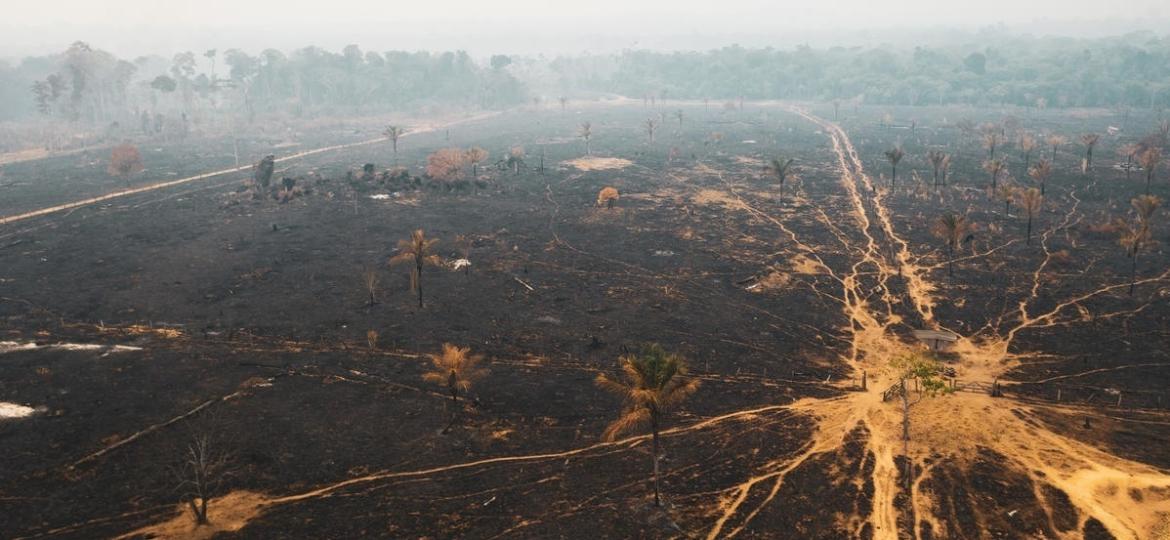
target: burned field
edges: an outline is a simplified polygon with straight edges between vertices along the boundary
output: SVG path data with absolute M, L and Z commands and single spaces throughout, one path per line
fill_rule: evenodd
M 655 108 L 627 102 L 523 109 L 441 125 L 402 137 L 395 152 L 372 125 L 305 134 L 296 149 L 360 143 L 276 164 L 300 189 L 282 201 L 240 192 L 248 172 L 232 173 L 0 225 L 0 401 L 36 408 L 28 417 L 1 420 L 0 508 L 6 537 L 153 536 L 529 538 L 567 537 L 956 538 L 1156 538 L 1170 528 L 1170 428 L 1167 223 L 1154 213 L 1153 244 L 1138 255 L 1133 295 L 1130 262 L 1110 221 L 1131 216 L 1130 200 L 1144 191 L 1144 173 L 1122 171 L 1115 148 L 1157 128 L 1151 119 L 1061 111 L 986 111 L 966 109 L 842 109 L 835 123 L 833 107 L 748 103 L 740 110 L 685 103 Z M 684 356 L 701 387 L 662 426 L 662 510 L 652 504 L 650 438 L 640 432 L 608 442 L 601 437 L 621 404 L 594 384 L 598 373 L 615 373 L 619 356 L 651 341 Z M 100 161 L 68 156 L 4 166 L 5 217 L 97 195 L 115 188 Z M 1008 171 L 995 182 L 1031 188 L 1015 133 L 1062 134 L 1070 139 L 1054 151 L 1042 144 L 1028 159 L 1054 156 L 1054 168 L 1026 239 L 1026 214 L 991 190 L 980 137 L 957 127 L 961 118 L 1003 126 Z M 951 330 L 959 339 L 943 357 L 956 392 L 921 399 L 912 409 L 909 442 L 902 441 L 902 405 L 881 395 L 900 381 L 888 361 L 920 347 L 912 332 L 919 329 Z M 192 431 L 207 434 L 226 464 L 210 501 L 210 525 L 195 528 L 174 471 Z M 148 153 L 145 184 L 231 167 L 238 144 L 198 140 Z M 473 349 L 489 372 L 453 410 L 444 387 L 422 380 L 443 342 Z M 423 268 L 421 309 L 406 266 L 387 266 L 398 242 L 422 228 L 445 263 Z M 441 182 L 423 177 L 428 155 L 448 147 L 487 149 L 476 174 Z M 945 213 L 964 215 L 971 225 L 951 256 L 932 228 Z M 1110 125 L 1123 128 L 1100 141 L 1092 167 L 1082 173 L 1080 133 L 1108 133 Z M 296 153 L 275 140 L 244 148 L 248 161 Z M 933 186 L 930 149 L 952 157 L 946 185 Z M 794 158 L 793 174 L 781 186 L 767 166 L 780 157 Z M 904 150 L 894 183 L 885 151 Z M 620 193 L 612 207 L 597 202 L 605 186 Z M 1152 193 L 1170 195 L 1163 173 Z M 590 122 L 589 156 L 579 131 Z

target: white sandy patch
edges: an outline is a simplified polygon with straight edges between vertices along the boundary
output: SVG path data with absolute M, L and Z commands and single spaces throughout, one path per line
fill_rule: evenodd
M 584 171 L 605 170 L 615 170 L 624 168 L 633 165 L 631 161 L 620 158 L 586 157 L 576 159 L 563 162 L 563 163 Z
M 144 350 L 140 347 L 123 345 L 109 345 L 86 343 L 59 343 L 48 345 L 38 345 L 35 343 L 23 343 L 11 341 L 2 341 L 0 344 L 0 354 L 19 351 L 25 351 L 43 349 L 47 349 L 73 351 L 104 351 L 106 354 L 139 351 Z
M 32 415 L 35 411 L 35 409 L 27 406 L 6 402 L 0 402 L 0 419 L 4 419 L 23 418 Z

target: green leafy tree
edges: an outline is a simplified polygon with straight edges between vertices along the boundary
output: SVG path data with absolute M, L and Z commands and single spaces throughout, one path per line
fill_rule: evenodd
M 912 353 L 896 357 L 889 363 L 898 378 L 900 387 L 898 392 L 901 402 L 903 417 L 903 431 L 904 453 L 906 457 L 907 469 L 905 477 L 908 485 L 912 478 L 909 454 L 911 411 L 913 407 L 927 397 L 931 397 L 951 393 L 942 374 L 942 364 L 932 357 L 921 354 Z M 917 380 L 919 391 L 917 399 L 911 400 L 908 381 Z

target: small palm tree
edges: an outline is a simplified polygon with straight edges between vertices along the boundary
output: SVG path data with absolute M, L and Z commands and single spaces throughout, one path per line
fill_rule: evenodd
M 933 184 L 935 188 L 939 186 L 940 173 L 943 169 L 944 165 L 949 162 L 949 155 L 944 152 L 937 150 L 930 150 L 927 155 L 928 159 L 932 166 L 933 170 Z
M 904 156 L 904 152 L 900 147 L 897 147 L 885 152 L 885 155 L 892 165 L 892 177 L 891 184 L 892 186 L 896 185 L 896 172 L 898 164 Z
M 769 164 L 765 168 L 766 173 L 770 175 L 777 180 L 780 186 L 780 198 L 783 202 L 784 189 L 784 185 L 789 176 L 792 171 L 792 167 L 794 159 L 781 159 L 772 159 Z
M 434 246 L 439 239 L 427 239 L 423 230 L 419 229 L 413 232 L 410 239 L 399 240 L 397 247 L 399 252 L 388 261 L 391 266 L 406 263 L 413 263 L 411 270 L 411 285 L 418 293 L 418 307 L 423 308 L 423 290 L 421 280 L 422 271 L 425 266 L 441 266 L 441 257 L 433 253 Z
M 681 356 L 667 353 L 659 344 L 647 345 L 638 355 L 625 355 L 620 358 L 621 376 L 616 378 L 603 373 L 598 375 L 596 382 L 600 387 L 624 399 L 624 405 L 620 416 L 608 426 L 603 434 L 603 440 L 612 441 L 621 435 L 638 428 L 649 427 L 651 431 L 655 506 L 661 506 L 659 470 L 659 433 L 665 414 L 698 389 L 700 382 L 696 379 L 685 377 L 687 370 L 686 362 Z
M 684 118 L 684 114 L 682 110 L 680 109 L 674 113 L 674 115 L 677 120 L 679 124 L 680 129 L 681 128 L 683 123 Z
M 1020 191 L 1018 195 L 1018 203 L 1020 207 L 1024 209 L 1027 214 L 1026 243 L 1030 245 L 1030 241 L 1032 229 L 1033 219 L 1036 214 L 1042 205 L 1043 197 L 1039 190 L 1033 188 L 1029 188 Z
M 936 222 L 932 232 L 938 238 L 944 241 L 947 248 L 948 262 L 948 275 L 953 276 L 953 259 L 955 250 L 971 229 L 971 225 L 965 216 L 952 213 L 948 213 L 940 217 Z
M 1155 196 L 1147 195 L 1142 195 L 1130 201 L 1137 215 L 1136 221 L 1132 222 L 1124 220 L 1118 220 L 1115 225 L 1119 235 L 1119 243 L 1126 251 L 1127 256 L 1131 258 L 1131 285 L 1129 289 L 1129 295 L 1133 294 L 1136 284 L 1136 270 L 1137 258 L 1142 248 L 1151 242 L 1152 236 L 1151 231 L 1152 217 L 1161 204 L 1161 199 Z
M 483 359 L 483 355 L 472 355 L 468 347 L 458 347 L 449 343 L 444 343 L 440 354 L 429 354 L 433 365 L 431 370 L 423 375 L 423 380 L 447 387 L 450 394 L 452 409 L 450 422 L 444 432 L 450 429 L 455 423 L 459 409 L 458 397 L 461 393 L 466 394 L 471 388 L 474 383 L 487 376 L 489 371 L 478 366 Z
M 1092 159 L 1093 149 L 1099 141 L 1100 135 L 1093 133 L 1090 133 L 1081 135 L 1081 141 L 1086 149 L 1082 167 L 1082 173 L 1087 172 L 1092 166 Z
M 1153 177 L 1162 157 L 1161 150 L 1155 147 L 1149 147 L 1140 153 L 1139 158 L 1139 162 L 1146 173 L 1146 187 L 1145 194 L 1149 195 Z
M 1028 173 L 1031 178 L 1039 184 L 1041 196 L 1045 194 L 1046 184 L 1052 173 L 1051 162 L 1046 159 L 1042 158 L 1029 169 Z
M 983 169 L 989 173 L 991 182 L 991 187 L 993 191 L 998 187 L 998 179 L 1006 168 L 1006 162 L 999 159 L 991 159 L 983 163 Z
M 590 143 L 592 135 L 592 129 L 591 122 L 585 122 L 581 124 L 579 131 L 579 136 L 584 140 L 586 147 L 586 154 L 589 155 L 591 154 Z

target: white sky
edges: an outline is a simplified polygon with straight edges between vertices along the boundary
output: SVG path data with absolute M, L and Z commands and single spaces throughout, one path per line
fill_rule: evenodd
M 284 49 L 314 44 L 333 49 L 355 42 L 365 50 L 465 48 L 482 55 L 497 52 L 548 53 L 613 50 L 632 47 L 705 48 L 733 43 L 786 46 L 802 42 L 857 44 L 865 40 L 852 30 L 881 30 L 881 39 L 897 35 L 899 29 L 972 29 L 1002 23 L 1014 30 L 1045 34 L 1119 33 L 1132 29 L 1153 29 L 1163 34 L 1170 31 L 1170 0 L 993 0 L 587 0 L 565 1 L 515 0 L 305 0 L 0 0 L 0 58 L 59 51 L 76 38 L 127 57 L 152 52 L 168 55 L 176 50 L 241 47 L 252 51 L 266 46 Z

